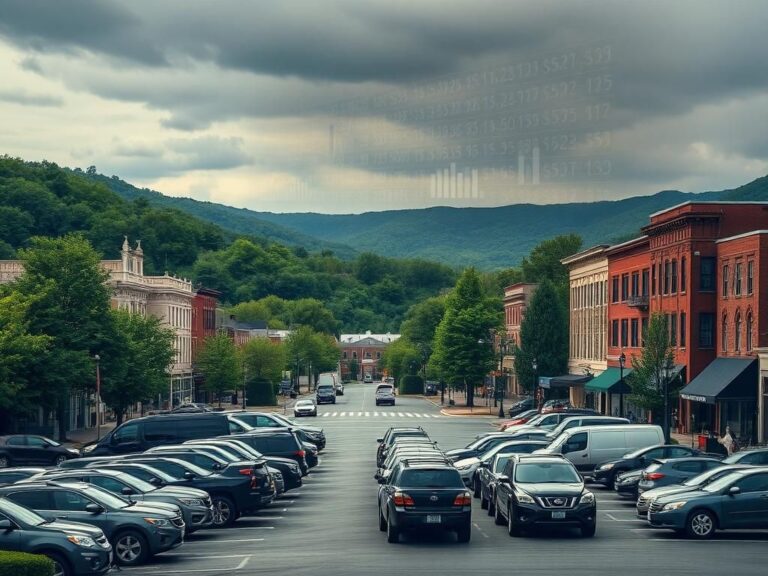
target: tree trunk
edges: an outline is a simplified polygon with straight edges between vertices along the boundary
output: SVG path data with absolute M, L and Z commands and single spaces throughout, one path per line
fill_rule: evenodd
M 125 410 L 122 408 L 115 407 L 114 410 L 116 418 L 116 426 L 118 426 L 122 423 L 124 418 Z
M 474 387 L 473 383 L 465 381 L 466 406 L 471 408 L 474 407 Z
M 61 443 L 67 441 L 66 432 L 66 408 L 64 402 L 60 401 L 56 411 L 58 428 L 58 441 Z

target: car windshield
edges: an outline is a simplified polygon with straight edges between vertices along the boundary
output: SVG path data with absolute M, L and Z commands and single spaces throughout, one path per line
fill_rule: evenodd
M 683 482 L 683 486 L 696 486 L 703 483 L 708 482 L 724 474 L 728 474 L 729 473 L 728 469 L 724 470 L 720 468 L 715 468 L 710 470 L 706 471 Z
M 125 500 L 102 488 L 95 485 L 88 485 L 88 487 L 83 489 L 87 495 L 106 507 L 116 509 L 122 509 L 131 505 L 130 501 Z
M 42 440 L 46 442 L 48 444 L 56 447 L 61 446 L 61 444 L 53 440 L 46 437 L 42 437 Z
M 301 401 L 296 402 L 296 406 L 299 407 L 305 407 L 303 406 L 309 407 L 313 407 L 315 403 L 311 400 L 299 400 Z
M 153 491 L 157 489 L 157 487 L 141 479 L 127 473 L 120 476 L 119 480 L 123 482 L 133 488 L 141 492 L 149 492 Z
M 460 488 L 464 486 L 458 471 L 449 469 L 411 469 L 403 471 L 399 483 L 402 487 L 420 488 Z
M 500 473 L 504 468 L 507 463 L 510 459 L 512 455 L 504 456 L 500 455 L 496 457 L 496 458 L 493 470 L 494 473 Z
M 565 463 L 549 463 L 540 462 L 538 463 L 524 463 L 518 464 L 515 470 L 515 481 L 521 483 L 579 483 L 581 480 L 573 465 Z
M 738 471 L 723 476 L 713 481 L 707 485 L 701 488 L 703 490 L 712 493 L 718 492 L 729 486 L 732 482 L 741 477 L 743 473 Z
M 539 415 L 534 417 L 530 419 L 526 422 L 526 425 L 535 425 L 542 421 L 547 415 L 545 414 L 541 414 Z
M 254 427 L 244 421 L 239 419 L 239 418 L 232 416 L 229 419 L 230 423 L 233 423 L 242 428 L 242 431 L 246 431 L 254 429 Z
M 183 478 L 184 473 L 188 471 L 199 477 L 205 477 L 211 475 L 211 472 L 186 461 L 182 464 L 175 462 L 165 460 L 167 461 L 160 461 L 156 462 L 156 466 L 168 472 L 177 478 Z M 150 466 L 154 465 L 152 461 L 146 461 Z
M 625 458 L 630 459 L 637 458 L 641 456 L 646 453 L 650 449 L 647 447 L 645 447 L 626 454 L 622 457 Z
M 5 512 L 22 522 L 34 526 L 45 524 L 48 523 L 44 518 L 33 511 L 17 504 L 7 499 L 3 499 L 0 511 Z

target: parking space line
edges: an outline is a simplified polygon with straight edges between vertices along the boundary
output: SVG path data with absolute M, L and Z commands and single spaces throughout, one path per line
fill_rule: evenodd
M 608 513 L 605 515 L 612 520 L 618 522 L 645 522 L 647 521 L 638 518 L 626 519 L 621 519 L 614 517 L 612 514 Z
M 362 412 L 358 412 L 357 415 L 359 417 L 360 417 L 364 414 Z
M 227 543 L 232 543 L 255 542 L 259 542 L 264 541 L 264 538 L 255 538 L 253 539 L 238 539 L 220 540 L 216 540 L 216 544 Z
M 764 544 L 768 542 L 768 540 L 744 539 L 711 539 L 703 540 L 683 538 L 649 538 L 648 541 L 669 542 L 675 543 L 684 542 L 711 543 L 726 543 L 730 544 L 739 543 L 759 543 Z
M 346 414 L 346 412 L 341 412 L 340 415 L 340 417 L 344 417 Z
M 322 417 L 327 417 L 331 414 L 328 412 L 324 412 L 326 413 L 323 413 Z
M 369 412 L 365 412 L 365 416 L 368 417 L 370 416 L 370 413 Z
M 397 414 L 399 417 L 403 417 L 403 413 L 402 412 L 398 412 Z
M 255 518 L 261 520 L 274 520 L 283 519 L 283 516 L 252 516 L 252 518 Z
M 213 555 L 206 553 L 184 552 L 166 552 L 161 555 L 164 557 L 196 556 L 196 560 L 219 559 L 231 559 L 242 558 L 250 556 L 249 554 L 216 555 Z M 157 569 L 157 566 L 142 566 L 137 568 L 143 569 L 150 568 Z

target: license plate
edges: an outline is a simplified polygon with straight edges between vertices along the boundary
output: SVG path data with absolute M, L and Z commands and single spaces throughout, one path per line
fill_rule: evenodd
M 563 519 L 566 517 L 566 513 L 562 511 L 554 511 L 550 514 L 552 514 L 552 519 Z
M 426 518 L 426 523 L 441 523 L 441 515 L 427 515 Z

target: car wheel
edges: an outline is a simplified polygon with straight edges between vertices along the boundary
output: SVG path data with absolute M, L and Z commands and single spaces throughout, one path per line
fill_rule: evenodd
M 480 493 L 481 489 L 479 480 L 476 475 L 473 481 L 473 497 L 476 498 L 480 498 Z
M 227 527 L 233 524 L 237 517 L 237 512 L 235 504 L 229 497 L 221 495 L 216 495 L 212 497 L 213 515 L 213 525 L 216 527 Z
M 499 526 L 503 526 L 505 524 L 505 520 L 502 515 L 500 511 L 500 509 L 498 505 L 498 502 L 496 502 L 494 508 L 494 523 Z
M 686 523 L 686 533 L 688 537 L 696 539 L 707 539 L 712 537 L 716 529 L 716 521 L 714 515 L 707 510 L 699 509 L 692 512 L 688 517 Z
M 332 404 L 336 404 L 336 400 L 334 400 L 336 399 L 332 400 Z
M 379 530 L 383 532 L 388 530 L 387 529 L 387 524 L 380 509 L 379 509 L 378 513 L 379 519 Z
M 11 466 L 11 464 L 10 460 L 7 456 L 3 455 L 1 456 L 0 457 L 0 468 L 6 468 Z
M 514 509 L 511 505 L 508 509 L 507 522 L 507 529 L 509 536 L 514 537 L 519 537 L 521 533 L 520 528 L 514 518 Z
M 55 458 L 54 463 L 57 466 L 61 465 L 62 463 L 66 462 L 67 458 L 67 457 L 63 455 L 60 455 Z
M 393 525 L 393 523 L 388 521 L 386 526 L 387 538 L 388 543 L 398 543 L 399 541 L 400 533 L 398 529 Z
M 72 570 L 69 565 L 65 558 L 57 553 L 51 552 L 49 553 L 47 552 L 43 554 L 46 556 L 53 562 L 54 566 L 53 576 L 72 576 L 73 574 Z
M 118 534 L 115 539 L 114 544 L 114 552 L 116 561 L 123 566 L 136 566 L 145 562 L 148 555 L 148 546 L 146 540 L 143 535 L 136 531 L 128 530 Z
M 596 523 L 581 526 L 581 533 L 582 537 L 586 537 L 590 538 L 595 536 L 596 531 Z
M 471 523 L 457 530 L 457 536 L 458 542 L 463 543 L 468 543 L 471 538 Z

